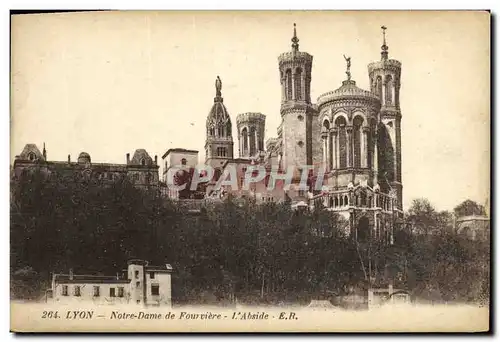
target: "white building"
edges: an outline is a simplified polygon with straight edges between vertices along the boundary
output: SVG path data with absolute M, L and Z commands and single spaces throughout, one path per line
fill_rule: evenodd
M 171 307 L 171 277 L 172 269 L 171 265 L 167 264 L 163 266 L 155 266 L 149 265 L 147 261 L 135 259 L 129 261 L 123 276 L 118 273 L 114 276 L 80 275 L 75 274 L 71 271 L 67 274 L 54 274 L 51 288 L 48 292 L 48 298 L 58 303 L 65 304 L 77 302 L 92 302 L 96 304 L 125 304 L 166 306 Z

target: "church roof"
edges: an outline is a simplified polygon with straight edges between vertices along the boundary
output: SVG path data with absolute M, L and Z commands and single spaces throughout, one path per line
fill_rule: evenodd
M 346 80 L 342 82 L 342 86 L 333 91 L 328 92 L 323 94 L 319 96 L 317 102 L 319 106 L 331 101 L 349 99 L 362 99 L 379 102 L 379 97 L 375 94 L 369 91 L 357 87 L 355 81 L 351 80 Z
M 214 99 L 214 103 L 208 115 L 207 120 L 207 128 L 215 127 L 219 125 L 227 125 L 227 124 L 231 125 L 231 121 L 229 113 L 227 109 L 223 103 L 223 100 L 221 91 L 222 87 L 222 83 L 218 75 L 215 85 L 216 89 L 216 95 Z
M 153 165 L 153 161 L 152 159 L 145 149 L 137 149 L 134 154 L 131 160 L 130 164 L 135 165 Z
M 223 103 L 221 98 L 221 101 L 215 101 L 208 115 L 207 120 L 207 127 L 214 127 L 219 124 L 224 124 L 231 123 L 231 121 L 228 110 L 227 109 Z

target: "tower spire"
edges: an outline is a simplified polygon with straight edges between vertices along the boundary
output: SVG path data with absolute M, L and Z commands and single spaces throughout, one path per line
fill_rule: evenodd
M 43 152 L 42 153 L 45 160 L 47 156 L 46 150 L 45 143 L 45 142 L 43 144 Z
M 382 31 L 383 35 L 383 44 L 381 47 L 382 50 L 381 55 L 382 60 L 387 60 L 388 58 L 388 47 L 386 43 L 386 31 L 387 27 L 385 26 L 381 26 Z
M 293 44 L 292 43 L 292 47 L 293 51 L 298 51 L 299 47 L 299 43 L 298 45 L 299 40 L 297 36 L 296 27 L 296 23 L 294 23 L 294 34 L 292 39 L 291 40 Z

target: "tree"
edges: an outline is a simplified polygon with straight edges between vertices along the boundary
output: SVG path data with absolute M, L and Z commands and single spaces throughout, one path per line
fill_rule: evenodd
M 454 212 L 457 218 L 458 217 L 468 216 L 475 215 L 482 215 L 480 216 L 486 215 L 485 208 L 481 205 L 471 200 L 467 199 L 454 208 Z

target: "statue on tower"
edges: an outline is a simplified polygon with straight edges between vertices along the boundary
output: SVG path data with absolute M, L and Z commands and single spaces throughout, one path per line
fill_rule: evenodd
M 219 76 L 218 75 L 215 83 L 216 91 L 216 95 L 217 97 L 221 97 L 221 94 L 222 84 L 221 80 Z
M 350 79 L 351 81 L 351 75 L 350 71 L 351 63 L 351 57 L 346 57 L 344 54 L 344 58 L 346 62 L 347 66 L 346 73 L 348 82 Z

